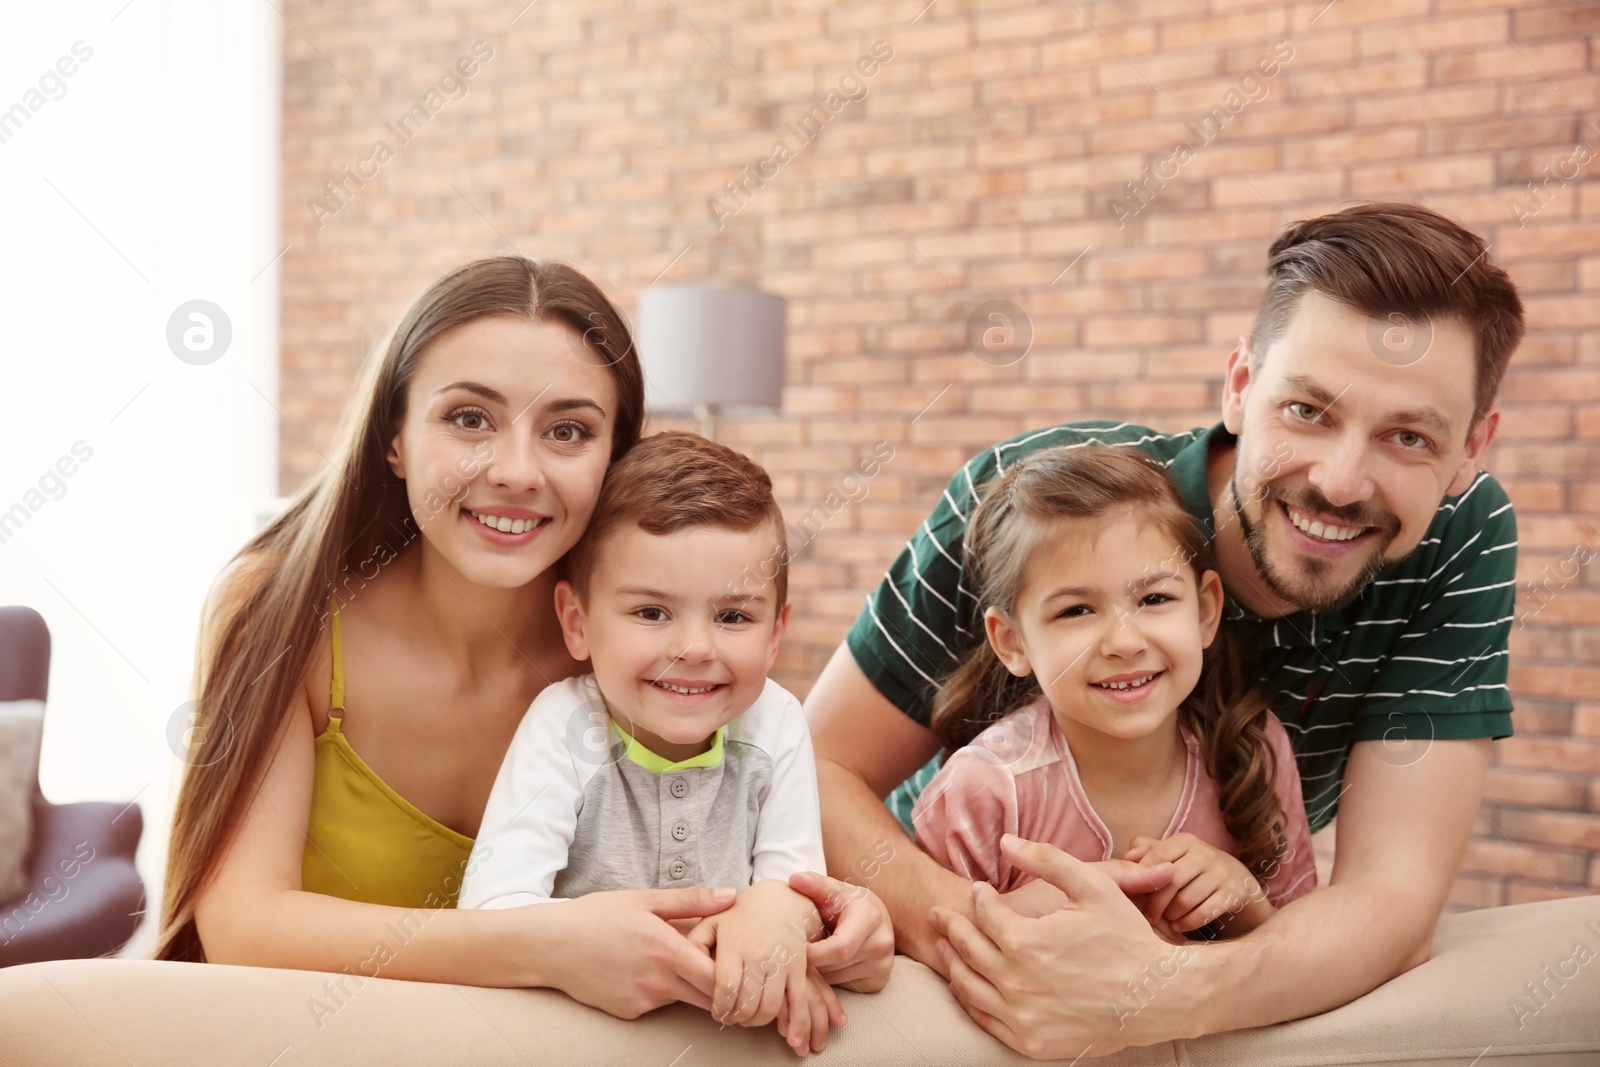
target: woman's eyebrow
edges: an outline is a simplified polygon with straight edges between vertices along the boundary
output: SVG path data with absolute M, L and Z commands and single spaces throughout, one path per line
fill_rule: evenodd
M 496 389 L 478 382 L 464 380 L 451 383 L 440 388 L 434 395 L 438 396 L 457 389 L 469 392 L 488 400 L 509 407 L 509 402 L 506 396 Z M 594 400 L 584 397 L 571 397 L 551 401 L 546 406 L 549 411 L 559 412 L 585 408 L 592 409 L 603 418 L 606 413 L 603 407 Z
M 436 391 L 434 395 L 438 396 L 455 389 L 461 389 L 502 405 L 508 404 L 507 398 L 503 394 L 489 386 L 470 381 L 459 381 L 448 384 Z
M 592 409 L 602 417 L 606 414 L 604 408 L 594 400 L 584 397 L 572 397 L 551 401 L 547 406 L 550 411 L 558 412 L 586 408 Z

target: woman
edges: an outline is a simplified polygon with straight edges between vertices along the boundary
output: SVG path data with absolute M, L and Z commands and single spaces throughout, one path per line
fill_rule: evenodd
M 201 724 L 174 814 L 158 956 L 476 985 L 552 987 L 625 1019 L 679 999 L 709 1009 L 713 967 L 670 923 L 723 910 L 733 897 L 699 889 L 594 894 L 553 908 L 459 913 L 452 906 L 495 773 L 523 711 L 547 684 L 582 672 L 566 651 L 551 603 L 556 563 L 581 534 L 608 464 L 637 441 L 643 414 L 643 376 L 625 324 L 598 287 L 569 267 L 509 256 L 477 260 L 444 276 L 412 304 L 363 382 L 331 460 L 282 516 L 246 545 L 215 586 L 205 611 L 196 667 Z M 891 966 L 893 932 L 876 897 L 818 874 L 797 876 L 795 887 L 815 899 L 835 933 L 808 951 L 828 979 L 864 991 L 882 987 Z

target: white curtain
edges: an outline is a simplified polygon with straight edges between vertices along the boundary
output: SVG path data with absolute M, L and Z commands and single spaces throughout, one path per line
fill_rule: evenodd
M 168 819 L 180 769 L 172 748 L 174 716 L 187 699 L 198 610 L 212 577 L 254 528 L 276 494 L 279 139 L 283 21 L 273 4 L 195 0 L 106 0 L 93 4 L 13 6 L 0 25 L 0 182 L 7 224 L 0 250 L 0 412 L 0 603 L 30 605 L 46 617 L 54 640 L 40 780 L 53 801 L 137 799 L 147 822 L 139 863 L 155 911 Z M 149 947 L 148 920 L 131 951 Z

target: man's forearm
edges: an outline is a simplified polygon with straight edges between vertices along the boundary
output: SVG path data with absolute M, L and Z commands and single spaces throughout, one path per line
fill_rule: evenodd
M 859 776 L 823 757 L 817 760 L 826 859 L 831 876 L 871 889 L 884 903 L 892 917 L 898 951 L 942 971 L 934 951 L 937 936 L 927 921 L 929 912 L 936 903 L 971 917 L 973 910 L 970 882 L 940 866 L 910 840 L 887 808 Z
M 1317 890 L 1276 911 L 1263 925 L 1236 940 L 1194 945 L 1192 959 L 1178 965 L 1184 978 L 1171 986 L 1178 994 L 1168 1000 L 1169 1012 L 1155 1007 L 1167 998 L 1157 990 L 1147 995 L 1155 1031 L 1148 1040 L 1159 1041 L 1282 1022 L 1326 1011 L 1360 997 L 1426 957 L 1417 955 L 1429 941 L 1437 913 L 1423 894 L 1410 894 L 1395 886 L 1374 881 L 1358 881 Z M 1129 1009 L 1141 1009 L 1141 997 L 1130 997 Z

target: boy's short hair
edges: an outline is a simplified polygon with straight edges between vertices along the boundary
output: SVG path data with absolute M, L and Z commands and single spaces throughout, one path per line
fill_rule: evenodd
M 771 479 L 761 466 L 741 453 L 691 432 L 665 432 L 645 438 L 609 466 L 592 517 L 582 537 L 564 558 L 564 573 L 582 599 L 587 597 L 589 580 L 605 538 L 617 530 L 631 525 L 658 536 L 693 527 L 712 526 L 743 532 L 766 527 L 771 530 L 772 550 L 759 564 L 759 572 L 742 576 L 738 592 L 764 579 L 774 581 L 777 610 L 786 602 L 788 555 L 783 515 L 773 495 Z

